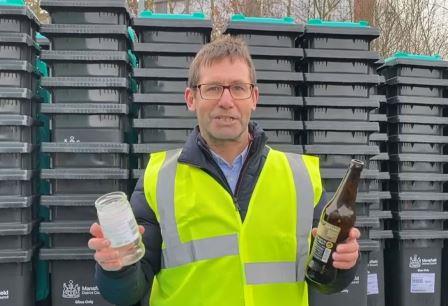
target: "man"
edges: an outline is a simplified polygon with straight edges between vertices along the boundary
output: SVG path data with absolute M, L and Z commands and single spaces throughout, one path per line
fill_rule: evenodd
M 98 224 L 92 224 L 89 247 L 94 250 L 97 263 L 96 279 L 102 295 L 110 302 L 121 305 L 132 305 L 150 293 L 151 306 L 237 306 L 241 305 L 260 306 L 308 306 L 307 283 L 303 275 L 308 253 L 313 213 L 319 216 L 324 200 L 317 157 L 286 154 L 266 146 L 267 137 L 258 125 L 250 121 L 251 113 L 255 110 L 259 97 L 259 91 L 256 85 L 255 70 L 246 45 L 239 39 L 226 36 L 202 47 L 190 66 L 188 86 L 184 96 L 189 110 L 196 113 L 198 125 L 181 150 L 153 153 L 144 175 L 139 181 L 130 200 L 142 233 L 146 251 L 145 257 L 138 263 L 125 268 L 121 263 L 119 254 L 110 247 Z M 333 258 L 333 266 L 339 270 L 338 277 L 330 292 L 340 291 L 353 280 L 359 252 L 359 231 L 353 227 L 346 242 L 338 246 Z

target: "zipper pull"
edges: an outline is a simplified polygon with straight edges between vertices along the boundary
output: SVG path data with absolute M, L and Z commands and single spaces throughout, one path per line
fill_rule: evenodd
M 235 197 L 233 197 L 233 201 L 236 209 L 236 211 L 240 212 L 241 210 L 241 209 L 238 203 L 238 199 Z

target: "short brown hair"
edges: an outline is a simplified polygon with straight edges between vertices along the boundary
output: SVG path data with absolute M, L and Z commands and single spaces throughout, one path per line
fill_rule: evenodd
M 191 88 L 198 84 L 200 77 L 200 69 L 203 67 L 210 67 L 215 62 L 226 58 L 230 58 L 230 60 L 241 59 L 245 61 L 249 69 L 251 82 L 255 84 L 256 80 L 255 68 L 246 43 L 240 38 L 227 35 L 222 35 L 222 36 L 203 46 L 196 55 L 189 68 L 188 85 Z

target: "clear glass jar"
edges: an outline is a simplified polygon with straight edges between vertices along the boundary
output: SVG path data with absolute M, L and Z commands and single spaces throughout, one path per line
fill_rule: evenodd
M 121 261 L 124 266 L 130 265 L 140 260 L 143 256 L 145 252 L 145 248 L 139 231 L 138 226 L 128 200 L 126 194 L 122 192 L 112 192 L 99 197 L 95 202 L 95 206 L 97 211 L 98 219 L 103 231 L 104 237 L 111 242 L 111 247 L 117 250 L 121 256 Z

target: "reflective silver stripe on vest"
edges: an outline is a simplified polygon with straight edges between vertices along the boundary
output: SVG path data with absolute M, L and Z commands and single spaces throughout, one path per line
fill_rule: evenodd
M 166 248 L 162 250 L 162 268 L 169 268 L 205 259 L 209 259 L 238 254 L 238 239 L 236 234 L 196 240 L 186 243 L 181 243 L 177 227 L 175 215 L 174 194 L 175 178 L 178 158 L 182 149 L 166 151 L 166 157 L 160 170 L 157 185 L 157 196 L 158 210 L 160 217 L 160 224 L 163 237 Z
M 293 174 L 293 178 L 296 189 L 297 215 L 297 255 L 296 262 L 253 263 L 245 264 L 246 282 L 248 284 L 281 283 L 301 282 L 304 281 L 305 271 L 305 266 L 308 254 L 308 237 L 312 224 L 314 205 L 314 191 L 310 177 L 304 161 L 300 155 L 289 153 L 285 153 Z

